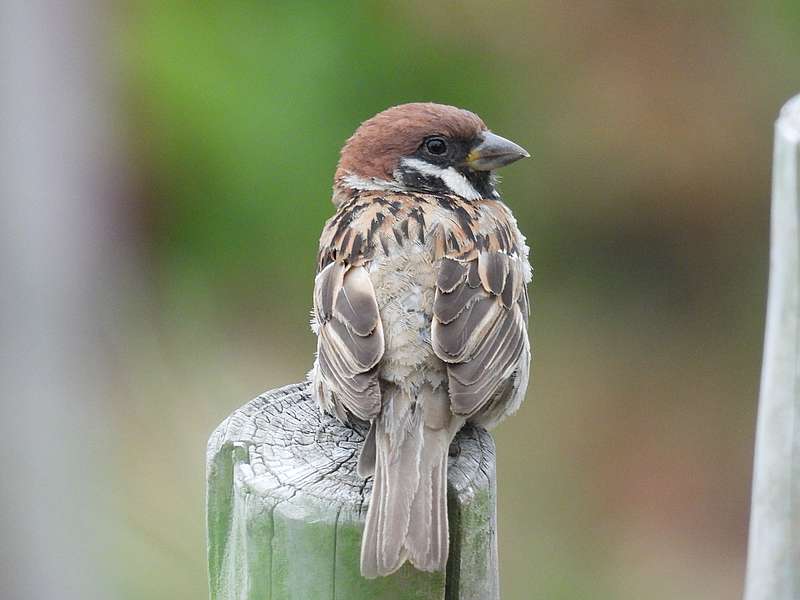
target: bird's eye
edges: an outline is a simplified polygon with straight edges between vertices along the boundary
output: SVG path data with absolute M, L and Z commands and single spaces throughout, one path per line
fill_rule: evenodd
M 433 137 L 425 140 L 425 148 L 430 154 L 439 156 L 443 155 L 447 152 L 448 148 L 447 143 L 443 138 L 439 137 Z

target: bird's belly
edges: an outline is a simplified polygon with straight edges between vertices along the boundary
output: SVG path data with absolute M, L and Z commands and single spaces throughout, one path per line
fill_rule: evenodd
M 407 245 L 404 252 L 376 258 L 370 265 L 370 274 L 379 308 L 385 339 L 385 351 L 379 370 L 379 377 L 412 391 L 418 389 L 425 383 L 438 387 L 445 380 L 445 365 L 435 355 L 431 346 L 431 324 L 436 278 L 436 269 L 429 250 L 416 244 L 412 249 Z

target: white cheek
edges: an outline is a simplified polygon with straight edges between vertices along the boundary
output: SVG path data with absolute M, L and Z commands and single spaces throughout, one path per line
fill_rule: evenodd
M 352 189 L 367 191 L 402 191 L 404 188 L 395 182 L 373 178 L 366 179 L 353 175 L 347 175 L 342 180 L 345 185 Z
M 481 198 L 481 195 L 462 174 L 452 167 L 444 168 L 439 167 L 418 159 L 412 158 L 407 158 L 402 161 L 403 165 L 411 168 L 424 175 L 439 177 L 447 187 L 454 193 L 468 200 L 476 200 Z
M 481 198 L 481 195 L 462 174 L 451 166 L 443 171 L 442 179 L 450 190 L 458 195 L 469 200 L 476 200 Z

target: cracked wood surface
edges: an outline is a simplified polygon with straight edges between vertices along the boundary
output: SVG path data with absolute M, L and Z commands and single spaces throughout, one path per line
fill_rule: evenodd
M 454 440 L 448 475 L 448 507 L 451 531 L 451 550 L 446 574 L 418 572 L 407 564 L 393 576 L 368 581 L 359 575 L 359 561 L 361 534 L 371 491 L 371 480 L 362 480 L 356 473 L 357 458 L 366 429 L 345 426 L 320 412 L 312 400 L 307 382 L 266 392 L 233 413 L 215 431 L 209 440 L 207 459 L 207 499 L 209 574 L 212 600 L 485 600 L 499 599 L 496 538 L 494 443 L 485 430 L 467 426 Z

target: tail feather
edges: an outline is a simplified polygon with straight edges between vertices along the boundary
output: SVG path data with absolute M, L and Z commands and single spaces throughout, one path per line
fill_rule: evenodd
M 421 464 L 419 486 L 412 506 L 410 519 L 411 525 L 406 543 L 412 563 L 419 569 L 425 571 L 443 570 L 447 562 L 449 536 L 447 510 L 447 468 L 449 437 L 447 430 L 432 430 L 425 428 L 426 445 Z
M 411 509 L 419 485 L 422 444 L 421 436 L 416 431 L 408 432 L 394 452 L 386 450 L 386 433 L 379 427 L 376 439 L 379 458 L 378 467 L 386 484 L 379 502 L 380 511 L 378 525 L 379 571 L 392 572 L 398 569 L 408 556 L 404 543 L 409 531 Z
M 374 422 L 370 427 L 359 457 L 357 465 L 357 474 L 364 479 L 374 475 L 376 458 L 375 435 L 375 431 L 376 427 Z
M 426 571 L 445 570 L 448 552 L 447 490 L 447 464 L 449 444 L 457 428 L 448 419 L 445 427 L 438 427 L 439 422 L 429 423 L 429 411 L 413 405 L 413 400 L 395 388 L 383 397 L 389 409 L 375 419 L 370 436 L 374 435 L 375 452 L 373 489 L 362 540 L 361 561 L 361 575 L 370 578 L 392 574 L 408 559 L 418 569 Z M 432 393 L 419 397 L 418 404 L 439 402 L 438 394 Z M 410 415 L 402 414 L 406 410 L 411 411 Z M 364 464 L 363 470 L 368 473 L 368 467 Z

